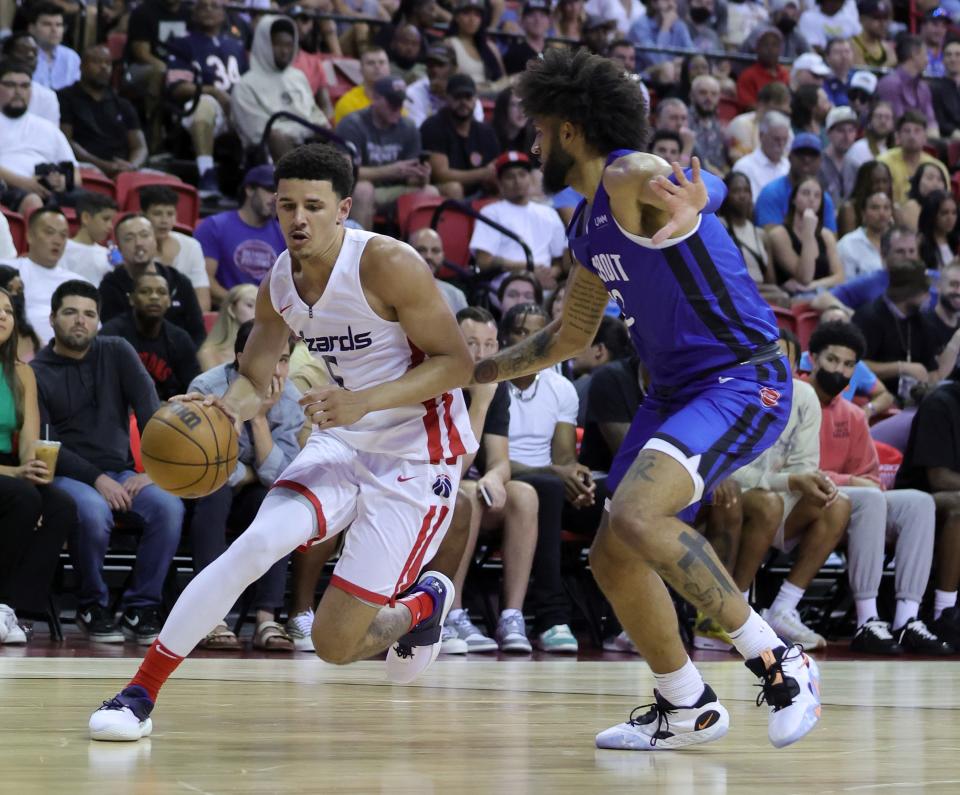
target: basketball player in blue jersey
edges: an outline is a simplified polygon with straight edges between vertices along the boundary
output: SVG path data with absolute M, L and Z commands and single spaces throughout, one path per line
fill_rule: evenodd
M 611 468 L 608 481 L 613 496 L 590 554 L 592 571 L 626 631 L 655 675 L 654 703 L 633 711 L 628 721 L 598 734 L 597 747 L 638 750 L 674 749 L 718 739 L 728 731 L 729 715 L 686 654 L 665 582 L 726 629 L 749 669 L 761 680 L 762 698 L 769 706 L 769 740 L 782 748 L 807 734 L 820 719 L 819 678 L 816 663 L 797 646 L 788 647 L 748 604 L 707 542 L 685 522 L 716 484 L 771 445 L 786 425 L 791 394 L 790 369 L 778 351 L 775 318 L 755 288 L 740 253 L 714 215 L 726 192 L 720 179 L 701 174 L 697 160 L 687 174 L 655 156 L 638 151 L 646 142 L 645 109 L 639 85 L 606 59 L 581 51 L 549 50 L 522 73 L 517 89 L 538 133 L 532 151 L 541 158 L 545 190 L 557 191 L 568 185 L 584 196 L 567 233 L 578 264 L 570 275 L 562 317 L 528 339 L 476 364 L 476 382 L 504 380 L 535 372 L 574 355 L 591 342 L 610 295 L 618 302 L 652 383 Z

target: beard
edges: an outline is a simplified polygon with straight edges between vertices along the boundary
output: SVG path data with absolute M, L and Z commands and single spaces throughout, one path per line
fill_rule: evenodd
M 8 105 L 2 108 L 3 114 L 9 118 L 13 119 L 17 119 L 23 116 L 27 111 L 27 106 L 19 107 L 15 107 Z
M 553 140 L 549 156 L 542 162 L 543 186 L 544 190 L 550 193 L 556 193 L 567 187 L 567 177 L 575 162 L 574 158 L 562 150 L 558 140 Z
M 960 312 L 960 308 L 954 305 L 954 301 L 956 297 L 944 294 L 939 295 L 939 303 L 946 312 L 952 314 Z
M 56 328 L 54 331 L 56 342 L 64 348 L 77 352 L 84 352 L 90 347 L 91 339 L 84 334 L 82 337 L 78 337 L 69 332 L 60 334 Z

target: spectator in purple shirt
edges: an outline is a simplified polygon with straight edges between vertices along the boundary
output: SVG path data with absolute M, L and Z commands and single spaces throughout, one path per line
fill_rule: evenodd
M 243 180 L 244 201 L 239 209 L 220 213 L 206 218 L 197 226 L 194 236 L 202 247 L 209 277 L 212 302 L 217 305 L 223 300 L 230 288 L 243 283 L 259 284 L 286 246 L 275 215 L 274 172 L 272 165 L 260 165 L 249 170 Z
M 927 49 L 922 37 L 911 35 L 903 35 L 896 41 L 897 68 L 881 79 L 877 86 L 876 97 L 891 104 L 895 118 L 899 118 L 906 110 L 915 109 L 923 113 L 929 121 L 927 130 L 930 137 L 939 139 L 939 131 L 933 106 L 930 88 L 923 80 L 923 73 L 928 63 Z

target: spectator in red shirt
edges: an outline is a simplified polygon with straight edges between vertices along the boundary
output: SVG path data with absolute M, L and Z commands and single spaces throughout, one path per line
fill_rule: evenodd
M 857 610 L 858 630 L 850 646 L 856 651 L 881 654 L 900 654 L 903 650 L 926 654 L 953 654 L 953 646 L 932 633 L 917 616 L 932 566 L 936 508 L 932 496 L 914 489 L 882 489 L 878 456 L 863 412 L 840 395 L 851 379 L 854 368 L 863 355 L 867 344 L 858 328 L 846 321 L 821 324 L 811 337 L 809 348 L 812 364 L 811 383 L 821 402 L 820 467 L 851 501 L 852 510 L 848 530 L 851 546 L 856 538 L 860 554 L 850 557 L 849 576 Z M 879 618 L 876 599 L 884 565 L 884 548 L 887 541 L 896 545 L 896 606 L 892 626 Z
M 776 27 L 766 27 L 760 31 L 756 38 L 757 62 L 743 71 L 737 81 L 737 98 L 742 107 L 752 109 L 756 106 L 758 92 L 767 84 L 773 82 L 790 83 L 790 71 L 779 63 L 783 44 L 783 35 Z

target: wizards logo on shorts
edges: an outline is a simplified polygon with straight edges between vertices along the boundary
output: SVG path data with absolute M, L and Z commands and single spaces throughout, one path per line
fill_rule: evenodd
M 762 387 L 759 391 L 760 400 L 763 406 L 767 408 L 772 408 L 776 406 L 780 400 L 781 394 L 779 391 L 769 387 Z
M 445 475 L 439 475 L 434 482 L 432 486 L 432 490 L 436 495 L 447 499 L 450 495 L 452 490 L 452 484 L 450 478 Z

